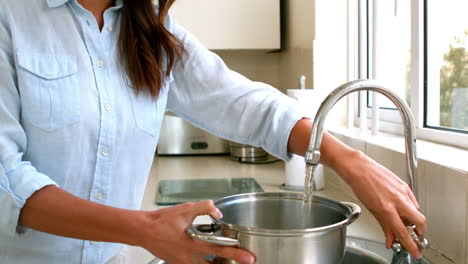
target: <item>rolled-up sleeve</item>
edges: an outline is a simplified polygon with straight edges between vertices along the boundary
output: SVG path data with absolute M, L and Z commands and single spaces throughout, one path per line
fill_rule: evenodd
M 8 25 L 7 19 L 0 10 L 0 216 L 0 233 L 13 236 L 17 233 L 18 220 L 20 212 L 26 201 L 33 193 L 48 185 L 56 185 L 55 182 L 45 175 L 40 173 L 33 167 L 31 163 L 22 159 L 24 153 L 27 145 L 27 137 L 20 123 L 20 96 L 16 84 L 16 75 L 13 62 L 13 54 L 10 31 Z
M 197 39 L 180 26 L 169 20 L 169 28 L 172 33 L 183 42 L 185 49 L 181 63 L 178 63 L 173 72 L 174 80 L 170 86 L 168 102 L 168 109 L 200 128 L 232 141 L 261 147 L 271 154 L 285 160 L 289 159 L 287 148 L 289 136 L 294 125 L 305 116 L 298 106 L 297 101 L 286 96 L 276 89 L 266 84 L 252 81 L 235 72 L 230 70 L 218 56 L 205 48 Z

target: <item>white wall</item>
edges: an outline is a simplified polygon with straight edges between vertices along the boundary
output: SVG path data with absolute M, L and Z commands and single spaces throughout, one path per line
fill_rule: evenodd
M 217 50 L 213 51 L 220 56 L 230 69 L 240 73 L 250 79 L 253 80 L 269 84 L 283 91 L 281 81 L 282 76 L 281 71 L 281 53 L 267 53 L 266 51 L 240 50 Z

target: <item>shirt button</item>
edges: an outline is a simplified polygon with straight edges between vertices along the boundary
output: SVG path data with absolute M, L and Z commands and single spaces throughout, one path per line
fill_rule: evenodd
M 101 154 L 104 156 L 108 156 L 110 153 L 108 149 L 103 149 L 105 150 L 102 150 Z
M 108 26 L 107 28 L 108 32 L 112 32 L 113 28 L 112 26 Z
M 104 196 L 104 194 L 100 192 L 101 193 L 97 193 L 95 196 L 96 199 L 98 200 L 102 200 Z M 89 242 L 92 243 L 94 242 Z
M 102 60 L 98 60 L 97 63 L 98 68 L 99 67 L 103 67 L 104 65 L 104 61 Z
M 106 111 L 110 111 L 112 108 L 111 104 L 105 104 L 104 108 L 105 108 Z

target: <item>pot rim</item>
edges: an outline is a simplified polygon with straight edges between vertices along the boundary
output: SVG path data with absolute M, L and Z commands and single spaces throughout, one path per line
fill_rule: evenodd
M 225 222 L 221 219 L 217 220 L 211 217 L 214 223 L 221 226 L 235 231 L 249 233 L 254 233 L 262 235 L 268 235 L 295 236 L 307 234 L 308 235 L 316 235 L 317 233 L 321 233 L 343 228 L 349 225 L 357 219 L 361 215 L 361 210 L 358 205 L 351 203 L 339 202 L 331 199 L 316 195 L 313 195 L 312 202 L 317 202 L 333 208 L 343 213 L 347 217 L 344 220 L 330 225 L 318 227 L 302 229 L 269 229 L 248 227 Z M 303 193 L 283 192 L 258 192 L 256 193 L 247 193 L 228 196 L 222 198 L 215 201 L 215 205 L 217 208 L 241 201 L 250 200 L 254 200 L 257 198 L 261 198 L 262 200 L 284 198 L 282 199 L 303 200 Z

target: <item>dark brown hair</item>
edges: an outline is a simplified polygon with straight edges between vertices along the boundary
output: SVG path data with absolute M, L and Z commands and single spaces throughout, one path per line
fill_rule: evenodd
M 150 94 L 152 98 L 156 99 L 159 94 L 163 81 L 168 77 L 175 63 L 181 57 L 183 50 L 182 42 L 169 32 L 165 27 L 165 22 L 169 9 L 175 0 L 159 0 L 159 13 L 155 12 L 152 0 L 124 0 L 124 2 L 119 39 L 119 51 L 120 59 L 137 93 L 142 92 L 146 92 Z

